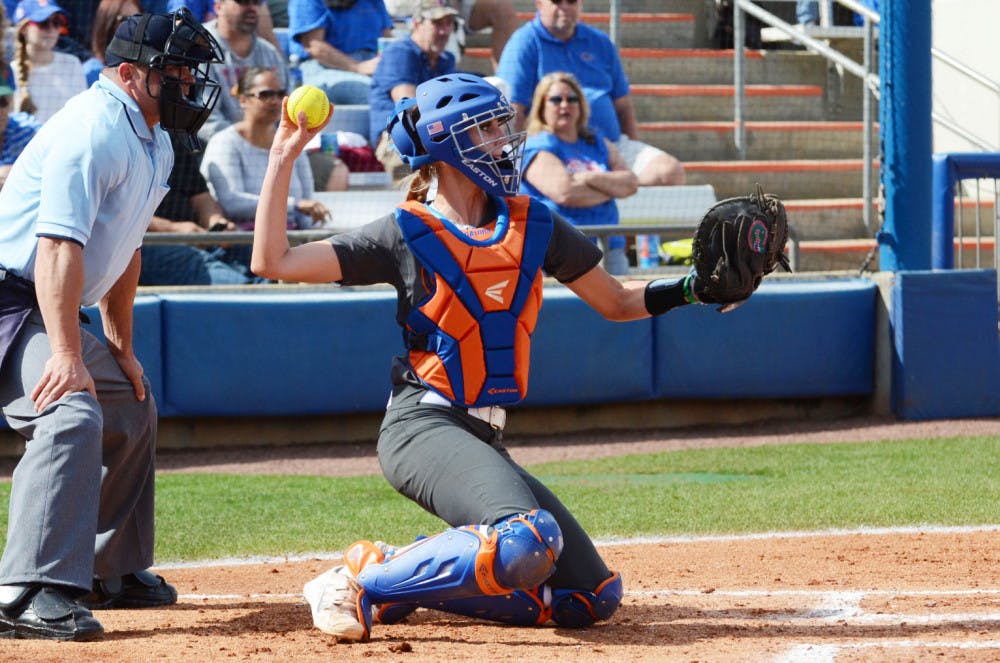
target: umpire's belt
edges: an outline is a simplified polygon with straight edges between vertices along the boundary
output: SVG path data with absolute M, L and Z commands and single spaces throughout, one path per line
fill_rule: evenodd
M 503 407 L 495 406 L 487 406 L 475 408 L 465 408 L 458 406 L 435 392 L 429 390 L 421 397 L 420 402 L 425 404 L 445 406 L 461 410 L 466 413 L 489 424 L 495 430 L 503 430 L 506 422 L 506 411 Z

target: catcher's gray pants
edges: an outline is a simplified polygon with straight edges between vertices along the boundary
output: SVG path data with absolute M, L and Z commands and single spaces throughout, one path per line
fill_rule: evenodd
M 147 380 L 145 402 L 137 401 L 133 388 L 104 344 L 81 328 L 83 359 L 95 382 L 98 401 L 85 391 L 67 395 L 38 415 L 30 398 L 50 355 L 50 344 L 39 312 L 33 312 L 11 350 L 0 373 L 0 406 L 8 424 L 26 439 L 26 449 L 13 474 L 6 548 L 0 561 L 0 584 L 41 583 L 68 585 L 90 590 L 94 577 L 115 577 L 152 566 L 154 535 L 154 471 L 157 412 Z
M 377 450 L 383 473 L 396 490 L 455 527 L 473 524 L 492 524 L 506 517 L 541 507 L 555 515 L 563 534 L 564 547 L 555 572 L 546 583 L 553 587 L 591 590 L 612 575 L 587 534 L 569 511 L 552 492 L 513 460 L 502 442 L 502 433 L 458 408 L 419 403 L 426 390 L 408 385 L 394 387 L 391 403 L 382 424 Z

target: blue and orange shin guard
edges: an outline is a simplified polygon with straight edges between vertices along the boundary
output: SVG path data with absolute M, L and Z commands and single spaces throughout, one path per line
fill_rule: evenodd
M 438 535 L 421 540 L 399 551 L 383 562 L 363 564 L 356 578 L 370 604 L 412 603 L 426 605 L 441 601 L 485 596 L 498 596 L 538 586 L 552 573 L 563 545 L 561 531 L 554 517 L 547 511 L 540 509 L 510 517 L 490 526 L 469 526 L 450 529 Z

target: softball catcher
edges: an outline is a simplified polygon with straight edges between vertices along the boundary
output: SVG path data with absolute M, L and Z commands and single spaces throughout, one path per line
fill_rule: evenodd
M 699 301 L 726 304 L 744 300 L 759 284 L 756 254 L 763 250 L 780 253 L 782 241 L 774 228 L 763 237 L 733 234 L 721 232 L 717 262 L 684 278 L 622 284 L 602 269 L 600 250 L 572 225 L 529 197 L 518 195 L 523 134 L 512 132 L 513 109 L 498 90 L 475 75 L 457 74 L 432 79 L 417 87 L 416 96 L 399 102 L 386 128 L 404 162 L 415 169 L 407 200 L 392 213 L 359 229 L 316 242 L 289 248 L 286 232 L 287 189 L 294 159 L 318 130 L 300 129 L 284 118 L 274 141 L 256 220 L 252 269 L 266 278 L 351 285 L 390 283 L 398 292 L 397 322 L 402 330 L 403 352 L 393 360 L 391 397 L 378 441 L 378 458 L 388 481 L 401 493 L 449 524 L 452 528 L 398 550 L 364 540 L 349 547 L 343 563 L 305 585 L 315 626 L 348 642 L 368 639 L 375 610 L 382 622 L 398 621 L 419 606 L 514 624 L 584 627 L 613 616 L 623 594 L 622 578 L 607 567 L 585 531 L 554 493 L 512 460 L 502 441 L 507 406 L 521 402 L 528 390 L 530 345 L 542 299 L 542 272 L 556 278 L 608 319 L 623 321 L 643 318 Z M 752 262 L 744 289 L 720 285 L 744 278 L 741 260 Z M 431 182 L 437 183 L 435 198 L 428 198 Z

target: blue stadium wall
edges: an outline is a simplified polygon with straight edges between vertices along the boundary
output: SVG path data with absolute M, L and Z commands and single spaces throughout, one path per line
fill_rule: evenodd
M 749 303 L 723 316 L 710 307 L 687 307 L 659 318 L 625 323 L 606 322 L 564 287 L 547 287 L 532 350 L 532 380 L 525 407 L 592 404 L 663 399 L 778 399 L 873 395 L 876 387 L 876 345 L 887 341 L 891 352 L 890 406 L 899 417 L 909 419 L 1000 415 L 1000 346 L 997 339 L 996 276 L 992 270 L 901 273 L 894 275 L 889 296 L 880 296 L 877 284 L 865 278 L 776 280 L 765 283 Z M 163 417 L 282 416 L 375 412 L 385 407 L 391 356 L 401 350 L 401 335 L 395 323 L 395 292 L 387 290 L 330 290 L 302 293 L 162 293 L 138 296 L 135 309 L 136 351 L 145 368 Z M 877 339 L 877 318 L 887 307 L 891 339 Z M 93 308 L 91 330 L 100 333 L 97 311 Z

